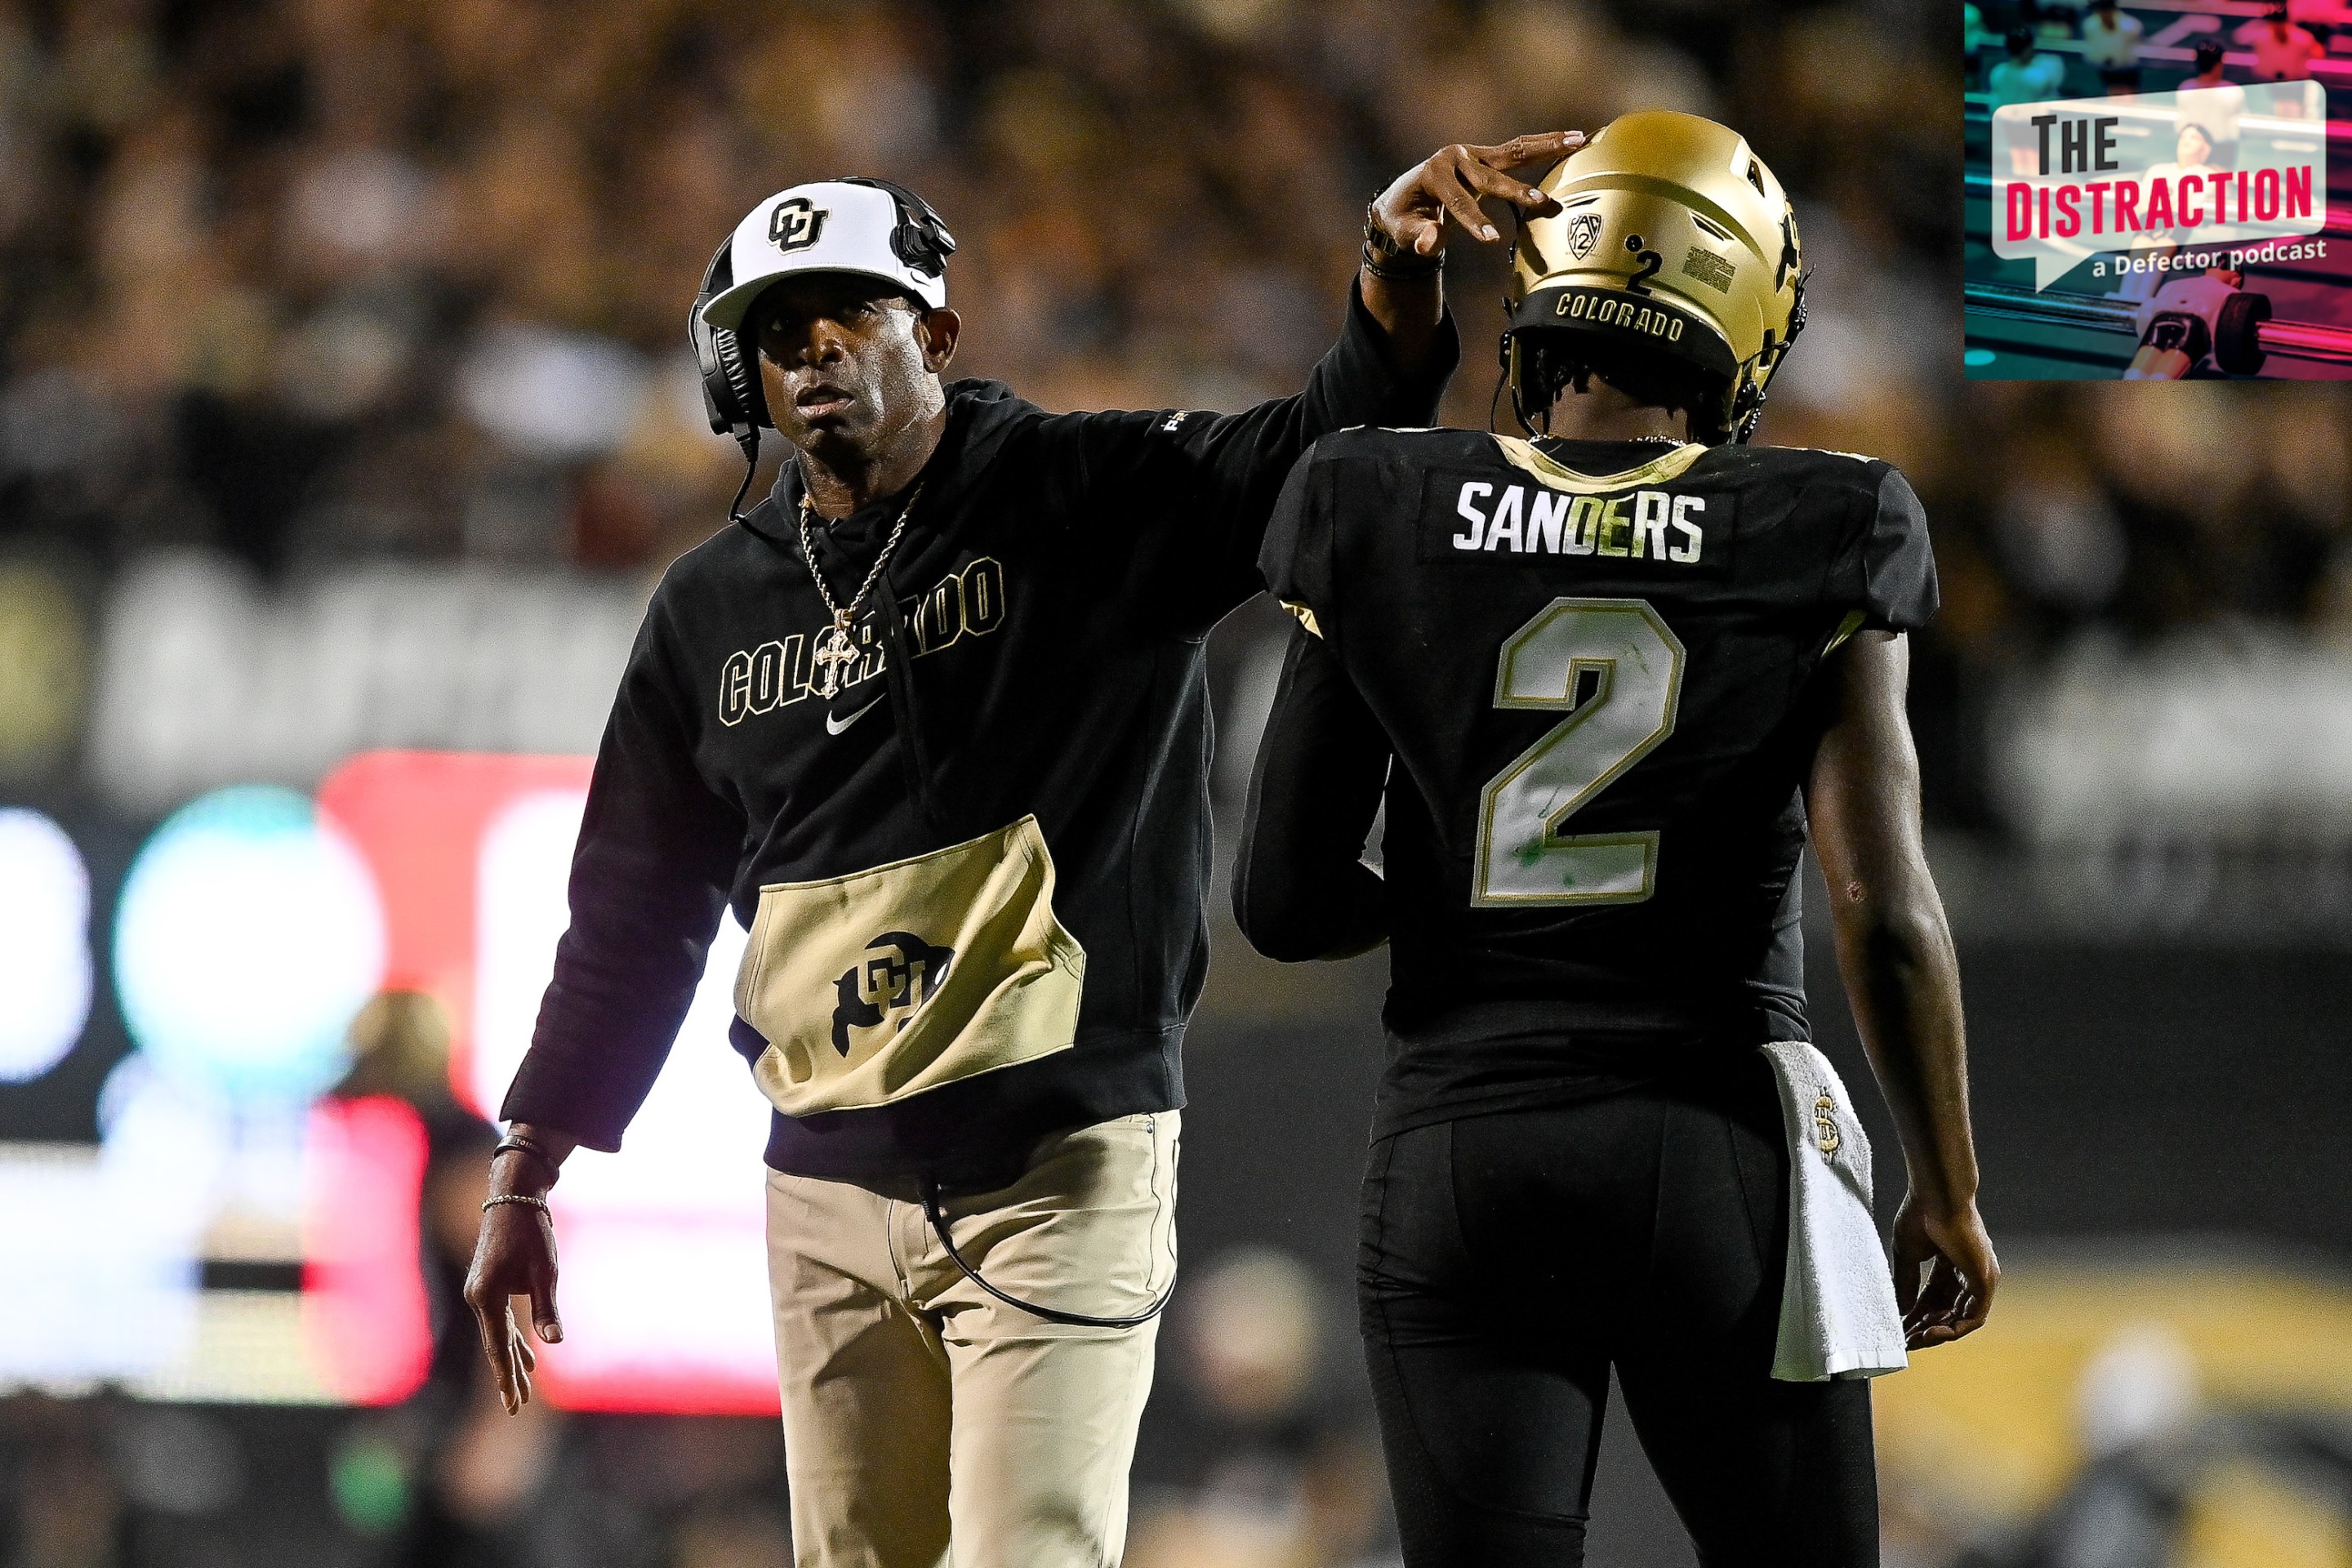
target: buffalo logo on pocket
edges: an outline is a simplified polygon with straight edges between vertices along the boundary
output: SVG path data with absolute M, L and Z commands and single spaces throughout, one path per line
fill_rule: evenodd
M 877 1027 L 893 1020 L 902 1029 L 915 1008 L 933 994 L 944 979 L 955 953 L 950 948 L 930 944 L 906 931 L 887 931 L 867 943 L 868 956 L 836 979 L 837 1005 L 834 1013 L 831 1036 L 833 1045 L 844 1058 L 852 1051 L 852 1029 Z
M 1824 1157 L 1834 1155 L 1842 1142 L 1836 1119 L 1836 1103 L 1825 1089 L 1820 1095 L 1813 1107 L 1813 1115 L 1817 1130 L 1818 1147 Z

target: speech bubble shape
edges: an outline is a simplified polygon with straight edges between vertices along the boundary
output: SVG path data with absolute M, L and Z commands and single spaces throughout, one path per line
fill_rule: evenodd
M 2124 97 L 2051 100 L 1999 106 L 1992 116 L 1992 247 L 2004 259 L 2032 259 L 2037 292 L 2097 254 L 2139 252 L 2143 260 L 2179 254 L 2182 265 L 2227 267 L 2252 243 L 2317 233 L 2326 224 L 2326 123 L 2325 89 L 2315 81 L 2200 88 Z

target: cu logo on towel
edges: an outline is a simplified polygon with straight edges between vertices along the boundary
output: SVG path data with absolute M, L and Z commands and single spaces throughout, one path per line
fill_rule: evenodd
M 779 204 L 772 215 L 769 236 L 780 251 L 790 252 L 808 247 L 818 240 L 828 209 L 816 208 L 806 197 L 796 197 Z
M 1836 1122 L 1836 1105 L 1831 1095 L 1824 1089 L 1816 1100 L 1813 1110 L 1818 1139 L 1818 1145 L 1824 1157 L 1832 1156 L 1843 1143 Z
M 930 944 L 906 931 L 887 931 L 867 943 L 868 955 L 836 979 L 837 1002 L 830 1037 L 836 1050 L 845 1058 L 852 1047 L 851 1029 L 877 1027 L 896 1016 L 898 1026 L 903 1028 L 912 1010 L 936 991 L 944 979 L 954 956 L 953 949 Z

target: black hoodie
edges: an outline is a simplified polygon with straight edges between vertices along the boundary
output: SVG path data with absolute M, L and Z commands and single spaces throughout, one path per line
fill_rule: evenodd
M 830 704 L 813 689 L 810 650 L 827 620 L 797 542 L 798 465 L 751 514 L 675 563 L 650 602 L 600 748 L 571 879 L 571 914 L 535 1034 L 500 1112 L 613 1151 L 657 1074 L 690 1002 L 723 906 L 751 926 L 765 886 L 826 879 L 923 856 L 1034 816 L 1055 868 L 1051 910 L 1085 952 L 1073 1047 L 866 1107 L 775 1116 L 765 1160 L 776 1170 L 893 1186 L 924 1173 L 966 1186 L 1004 1178 L 1037 1137 L 1055 1129 L 1182 1105 L 1180 1038 L 1206 969 L 1211 729 L 1202 649 L 1211 626 L 1261 586 L 1254 560 L 1287 469 L 1320 435 L 1352 425 L 1427 425 L 1452 366 L 1451 324 L 1440 369 L 1414 385 L 1391 374 L 1375 322 L 1354 299 L 1343 331 L 1299 394 L 1232 416 L 1177 411 L 1050 415 L 992 381 L 950 383 L 947 432 L 923 470 L 905 533 L 856 628 L 864 658 Z M 846 605 L 915 487 L 815 531 L 818 557 L 836 601 Z M 755 1066 L 770 1044 L 739 1016 L 734 1043 Z

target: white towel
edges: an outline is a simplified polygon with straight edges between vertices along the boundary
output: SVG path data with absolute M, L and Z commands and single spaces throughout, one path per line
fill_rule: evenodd
M 1790 1159 L 1790 1228 L 1773 1378 L 1806 1382 L 1879 1375 L 1908 1365 L 1889 1267 L 1872 1210 L 1870 1145 L 1834 1068 L 1818 1049 L 1804 1042 L 1772 1042 L 1762 1047 L 1776 1073 Z

